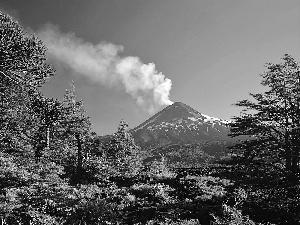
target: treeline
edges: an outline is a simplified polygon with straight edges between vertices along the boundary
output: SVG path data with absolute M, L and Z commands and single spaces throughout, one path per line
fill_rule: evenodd
M 135 145 L 132 137 L 128 132 L 128 125 L 122 120 L 118 129 L 109 142 L 104 145 L 100 142 L 96 133 L 92 132 L 90 118 L 86 113 L 82 102 L 76 99 L 74 83 L 70 84 L 70 89 L 66 91 L 62 101 L 44 96 L 40 89 L 46 81 L 55 75 L 55 71 L 46 61 L 46 46 L 33 34 L 28 34 L 18 23 L 13 21 L 10 16 L 0 13 L 1 28 L 0 33 L 0 98 L 0 169 L 1 205 L 0 214 L 3 224 L 25 224 L 33 221 L 35 217 L 30 215 L 30 208 L 36 213 L 33 208 L 38 210 L 43 215 L 38 207 L 33 205 L 48 199 L 41 193 L 35 193 L 41 190 L 46 191 L 45 187 L 52 186 L 56 188 L 66 185 L 67 189 L 72 189 L 70 185 L 90 184 L 99 182 L 104 185 L 112 177 L 133 177 L 140 171 L 142 163 L 139 153 L 139 147 Z M 24 192 L 34 196 L 35 200 L 30 204 L 25 202 Z M 50 193 L 54 196 L 67 194 L 68 190 L 64 193 Z M 61 197 L 61 203 L 68 200 Z M 24 216 L 30 217 L 24 220 Z
M 1 40 L 0 70 L 1 88 L 1 110 L 0 147 L 2 153 L 11 153 L 15 155 L 31 156 L 35 158 L 36 164 L 43 159 L 49 158 L 54 162 L 61 162 L 67 159 L 73 158 L 73 153 L 67 153 L 66 149 L 77 148 L 77 169 L 80 170 L 82 166 L 83 151 L 94 136 L 91 130 L 90 118 L 86 115 L 82 102 L 75 99 L 75 88 L 72 83 L 70 88 L 65 95 L 63 101 L 45 97 L 41 92 L 39 88 L 51 77 L 55 74 L 54 69 L 46 63 L 46 48 L 40 40 L 34 35 L 26 33 L 16 22 L 12 21 L 10 17 L 1 13 L 1 28 L 0 32 Z

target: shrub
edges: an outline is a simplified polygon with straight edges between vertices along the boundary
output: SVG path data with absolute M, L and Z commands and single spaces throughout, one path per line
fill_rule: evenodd
M 250 220 L 248 215 L 246 216 L 242 215 L 242 211 L 237 208 L 241 208 L 244 202 L 247 198 L 247 194 L 245 190 L 241 188 L 239 188 L 234 190 L 233 194 L 234 202 L 234 206 L 230 206 L 226 204 L 222 204 L 222 216 L 216 216 L 215 214 L 211 214 L 213 217 L 215 221 L 212 223 L 215 225 L 219 224 L 226 225 L 255 225 L 255 223 L 251 220 Z
M 189 219 L 183 220 L 179 220 L 181 219 L 176 220 L 172 220 L 167 218 L 165 219 L 164 220 L 164 221 L 151 220 L 146 223 L 146 225 L 171 225 L 169 224 L 176 225 L 200 225 L 199 221 L 197 219 L 193 219 L 187 220 Z M 139 225 L 141 223 L 137 224 Z
M 149 165 L 148 170 L 147 172 L 149 177 L 152 179 L 161 179 L 170 178 L 174 178 L 176 177 L 176 173 L 172 171 L 171 170 L 167 165 L 166 159 L 163 156 L 160 161 L 155 160 Z
M 109 182 L 109 178 L 114 175 L 115 175 L 114 170 L 112 166 L 106 157 L 95 157 L 92 156 L 90 157 L 84 161 L 84 168 L 88 175 L 94 180 L 103 184 L 107 184 Z
M 167 185 L 159 183 L 157 184 L 134 184 L 131 188 L 131 189 L 137 196 L 141 196 L 145 197 L 146 196 L 148 197 L 150 201 L 158 202 L 160 203 L 167 204 L 176 202 L 176 200 L 174 197 L 170 196 L 170 193 L 174 192 L 176 190 Z
M 214 222 L 211 223 L 214 225 L 219 225 L 217 224 L 224 225 L 255 225 L 255 223 L 251 220 L 250 220 L 248 216 L 246 216 L 242 215 L 242 211 L 237 209 L 234 207 L 229 206 L 225 204 L 223 204 L 222 207 L 222 217 L 217 216 L 213 214 L 212 215 L 214 219 Z
M 14 157 L 9 156 L 7 155 L 1 154 L 0 157 L 0 181 L 1 179 L 0 188 L 2 188 L 12 186 L 18 186 L 26 184 L 31 177 L 32 174 L 23 167 L 19 166 L 15 161 Z
M 194 195 L 196 195 L 196 199 L 207 200 L 209 200 L 215 198 L 220 198 L 224 197 L 227 192 L 225 188 L 225 187 L 230 186 L 234 184 L 228 180 L 224 179 L 221 179 L 217 177 L 207 176 L 192 176 L 188 175 L 186 178 L 185 183 L 190 186 L 189 189 L 194 191 Z

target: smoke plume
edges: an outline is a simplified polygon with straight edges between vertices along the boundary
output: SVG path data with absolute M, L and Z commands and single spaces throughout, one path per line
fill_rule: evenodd
M 125 57 L 118 56 L 123 50 L 123 46 L 113 44 L 106 42 L 101 42 L 94 44 L 87 42 L 77 37 L 72 33 L 62 33 L 57 26 L 51 25 L 45 25 L 37 34 L 41 39 L 48 49 L 49 56 L 58 62 L 70 68 L 75 72 L 85 76 L 93 81 L 99 82 L 100 84 L 114 87 L 122 84 L 125 90 L 137 103 L 137 104 L 150 113 L 154 113 L 159 107 L 172 104 L 169 98 L 172 83 L 170 79 L 166 78 L 162 73 L 158 73 L 154 63 L 143 64 L 139 58 L 131 56 Z

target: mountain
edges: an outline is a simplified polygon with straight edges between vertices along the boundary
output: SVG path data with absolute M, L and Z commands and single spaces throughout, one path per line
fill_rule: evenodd
M 155 148 L 175 144 L 188 144 L 229 140 L 228 133 L 228 128 L 230 121 L 223 120 L 200 113 L 191 107 L 181 102 L 176 102 L 169 106 L 168 106 L 138 126 L 131 130 L 131 132 L 137 144 L 143 147 Z

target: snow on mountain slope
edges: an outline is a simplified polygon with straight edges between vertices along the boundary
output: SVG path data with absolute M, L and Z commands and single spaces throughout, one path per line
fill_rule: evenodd
M 175 103 L 167 107 L 150 118 L 143 123 L 131 130 L 131 132 L 138 144 L 142 146 L 160 146 L 175 143 L 200 143 L 206 141 L 228 140 L 228 128 L 230 121 L 228 121 L 202 114 L 186 104 L 179 102 L 175 102 Z

